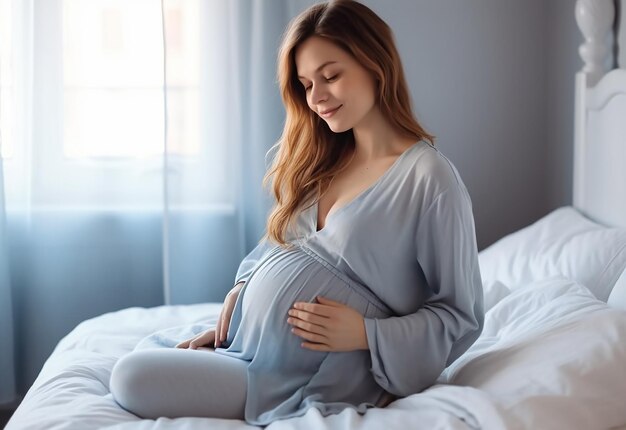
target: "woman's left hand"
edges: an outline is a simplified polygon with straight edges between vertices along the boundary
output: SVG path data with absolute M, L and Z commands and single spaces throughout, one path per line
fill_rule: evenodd
M 305 340 L 301 345 L 305 348 L 317 351 L 334 352 L 360 350 L 368 350 L 368 346 L 363 315 L 354 309 L 338 302 L 318 296 L 316 300 L 320 303 L 296 302 L 290 311 L 287 322 L 293 326 L 292 332 Z

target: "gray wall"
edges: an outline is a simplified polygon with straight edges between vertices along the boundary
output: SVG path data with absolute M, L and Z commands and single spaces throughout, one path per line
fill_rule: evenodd
M 575 0 L 474 0 L 470 1 L 440 0 L 396 0 L 389 2 L 362 0 L 386 20 L 394 30 L 412 92 L 416 114 L 427 130 L 436 135 L 439 148 L 457 166 L 472 196 L 479 250 L 505 235 L 531 223 L 559 206 L 571 204 L 574 74 L 582 66 L 576 52 L 580 37 L 576 26 L 574 11 Z
M 573 171 L 573 159 L 575 79 L 575 73 L 582 69 L 583 63 L 578 53 L 578 48 L 583 41 L 583 37 L 576 24 L 574 11 L 575 5 L 575 0 L 551 0 L 546 2 L 548 22 L 548 54 L 546 113 L 548 119 L 547 136 L 546 140 L 548 163 L 548 207 L 552 208 L 572 203 Z
M 622 69 L 626 69 L 626 0 L 615 0 L 615 12 L 618 17 L 617 30 L 617 66 Z

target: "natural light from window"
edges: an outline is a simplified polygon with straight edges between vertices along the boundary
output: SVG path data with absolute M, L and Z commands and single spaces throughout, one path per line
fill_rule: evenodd
M 14 153 L 15 137 L 15 116 L 13 112 L 14 106 L 13 102 L 15 98 L 14 94 L 13 61 L 11 16 L 12 16 L 11 2 L 7 0 L 0 0 L 0 139 L 1 157 L 5 159 L 9 159 L 13 157 Z
M 164 150 L 163 121 L 163 51 L 160 0 L 63 0 L 63 152 L 67 158 L 130 159 L 160 157 Z M 166 0 L 166 26 L 168 105 L 168 153 L 184 156 L 194 156 L 200 153 L 199 90 L 199 2 L 195 0 Z

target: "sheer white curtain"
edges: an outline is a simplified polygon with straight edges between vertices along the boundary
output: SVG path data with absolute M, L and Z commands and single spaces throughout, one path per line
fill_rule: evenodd
M 0 352 L 0 379 L 2 383 L 0 386 L 0 404 L 12 403 L 15 399 L 16 387 L 14 352 L 14 337 L 13 314 L 12 299 L 10 287 L 9 271 L 6 244 L 7 244 L 6 223 L 4 212 L 0 213 Z M 3 183 L 2 178 L 2 167 L 0 163 L 0 209 L 4 208 L 4 195 L 1 187 Z
M 0 404 L 13 404 L 18 398 L 18 369 L 16 365 L 19 359 L 17 340 L 19 335 L 16 318 L 17 312 L 15 297 L 13 290 L 15 277 L 10 266 L 10 248 L 11 236 L 7 220 L 7 210 L 10 201 L 17 198 L 16 192 L 10 193 L 7 186 L 7 177 L 14 175 L 23 167 L 23 156 L 31 150 L 30 139 L 30 115 L 25 113 L 29 110 L 32 86 L 32 0 L 17 2 L 10 0 L 0 0 L 0 153 L 2 160 L 0 167 L 0 379 Z M 19 157 L 17 141 L 21 143 Z M 27 196 L 20 196 L 25 201 L 29 200 Z
M 276 85 L 275 62 L 280 37 L 290 17 L 314 1 L 109 0 L 0 0 L 0 135 L 2 150 L 0 205 L 0 403 L 10 402 L 25 393 L 59 339 L 85 319 L 126 307 L 220 301 L 231 287 L 238 263 L 262 235 L 270 202 L 260 183 L 266 168 L 265 153 L 279 136 L 285 116 Z

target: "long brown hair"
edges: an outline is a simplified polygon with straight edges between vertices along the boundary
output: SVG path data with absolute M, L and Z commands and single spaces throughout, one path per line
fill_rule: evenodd
M 426 132 L 415 119 L 400 58 L 396 48 L 392 31 L 386 23 L 365 5 L 353 0 L 335 0 L 312 6 L 293 19 L 283 37 L 278 56 L 278 81 L 286 113 L 285 125 L 280 139 L 269 151 L 277 149 L 271 166 L 263 180 L 264 187 L 272 177 L 272 189 L 276 202 L 268 218 L 266 237 L 283 246 L 287 246 L 286 234 L 300 210 L 300 206 L 310 200 L 314 205 L 329 185 L 331 180 L 348 162 L 347 155 L 353 151 L 355 144 L 352 130 L 335 134 L 322 119 L 308 107 L 304 88 L 298 79 L 295 61 L 295 52 L 299 45 L 313 35 L 327 39 L 353 56 L 377 80 L 377 104 L 383 115 L 401 135 L 416 140 L 428 140 L 434 147 L 434 137 Z

